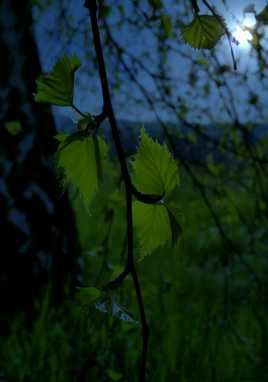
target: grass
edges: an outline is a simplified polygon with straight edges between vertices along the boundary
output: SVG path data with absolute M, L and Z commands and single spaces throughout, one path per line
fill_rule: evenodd
M 182 173 L 182 184 L 176 198 L 182 214 L 182 234 L 179 243 L 173 248 L 166 246 L 138 263 L 138 267 L 150 329 L 148 372 L 148 382 L 178 381 L 183 382 L 207 382 L 268 381 L 267 359 L 268 355 L 267 276 L 268 263 L 267 254 L 267 237 L 268 227 L 265 206 L 259 198 L 253 173 L 246 168 L 239 175 L 241 182 L 237 180 L 237 173 L 222 168 L 217 178 L 202 172 L 197 173 L 208 186 L 214 185 L 208 196 L 219 217 L 226 235 L 240 250 L 240 256 L 223 240 L 203 200 L 186 174 Z M 133 382 L 138 380 L 137 372 L 141 346 L 138 310 L 131 280 L 126 279 L 122 287 L 109 295 L 106 302 L 107 312 L 110 304 L 121 309 L 121 320 L 118 314 L 108 314 L 97 309 L 94 304 L 82 307 L 75 301 L 68 301 L 57 309 L 50 307 L 48 291 L 38 306 L 36 319 L 30 329 L 26 324 L 27 317 L 23 314 L 12 322 L 10 336 L 0 339 L 0 369 L 4 379 L 18 382 L 121 381 Z M 100 287 L 119 272 L 124 262 L 125 244 L 124 207 L 119 192 L 107 192 L 107 188 L 101 191 L 96 200 L 90 217 L 77 198 L 74 203 L 82 248 L 82 284 Z M 224 256 L 228 257 L 229 265 L 224 267 L 222 263 Z

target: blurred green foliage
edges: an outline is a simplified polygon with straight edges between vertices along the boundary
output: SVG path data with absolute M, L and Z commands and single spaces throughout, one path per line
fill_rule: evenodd
M 148 382 L 177 381 L 192 382 L 209 381 L 267 381 L 268 328 L 267 303 L 268 282 L 267 239 L 268 225 L 265 216 L 265 205 L 259 205 L 255 190 L 257 180 L 247 166 L 239 169 L 240 180 L 247 181 L 247 193 L 242 186 L 225 180 L 233 174 L 235 166 L 220 165 L 218 172 L 212 168 L 218 164 L 210 157 L 208 162 L 213 174 L 200 170 L 200 176 L 209 186 L 218 184 L 218 192 L 211 192 L 210 199 L 223 222 L 226 235 L 240 248 L 241 254 L 235 253 L 222 239 L 208 210 L 187 174 L 181 173 L 181 186 L 176 192 L 176 203 L 183 217 L 181 238 L 175 248 L 167 244 L 137 264 L 140 276 L 150 328 L 148 371 Z M 138 310 L 131 280 L 129 276 L 120 288 L 110 292 L 99 303 L 81 304 L 81 300 L 68 301 L 57 309 L 51 307 L 48 291 L 42 302 L 37 303 L 36 318 L 32 324 L 27 323 L 27 313 L 17 317 L 12 322 L 9 336 L 0 340 L 0 369 L 4 380 L 33 382 L 54 381 L 60 382 L 77 381 L 138 381 L 137 374 L 141 343 Z M 120 273 L 125 259 L 125 213 L 119 171 L 114 167 L 114 171 L 95 197 L 90 216 L 79 196 L 73 199 L 82 247 L 82 286 L 99 288 Z M 222 266 L 222 256 L 229 256 L 229 266 Z M 115 184 L 120 186 L 112 193 Z

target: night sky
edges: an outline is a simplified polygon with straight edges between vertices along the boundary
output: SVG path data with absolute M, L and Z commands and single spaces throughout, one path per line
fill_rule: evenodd
M 89 47 L 91 43 L 90 36 L 90 30 L 86 11 L 83 5 L 83 1 L 70 1 L 66 7 L 59 6 L 55 1 L 41 17 L 36 11 L 36 35 L 42 63 L 44 70 L 49 70 L 57 58 L 65 52 L 78 54 L 84 66 L 77 76 L 76 104 L 83 110 L 95 113 L 99 111 L 101 106 L 98 80 L 89 67 L 87 54 L 91 51 Z M 222 109 L 219 95 L 212 89 L 209 97 L 204 98 L 201 89 L 208 80 L 207 74 L 199 70 L 198 75 L 199 79 L 194 89 L 187 83 L 189 71 L 189 61 L 195 59 L 206 58 L 211 66 L 215 65 L 210 52 L 200 51 L 195 51 L 183 43 L 180 38 L 180 32 L 179 27 L 173 39 L 168 43 L 177 51 L 169 54 L 168 61 L 169 74 L 173 79 L 173 89 L 172 102 L 178 97 L 192 106 L 194 110 L 189 117 L 190 122 L 194 121 L 208 123 L 212 120 L 222 122 L 230 120 L 228 116 Z M 256 121 L 262 123 L 266 121 L 267 114 L 265 106 L 261 104 L 263 117 L 255 109 L 250 110 L 244 107 L 249 95 L 249 89 L 258 90 L 265 100 L 266 89 L 256 76 L 256 66 L 255 53 L 251 51 L 251 43 L 241 42 L 239 46 L 233 45 L 238 62 L 238 73 L 233 71 L 225 76 L 228 83 L 233 91 L 233 102 L 238 111 L 241 122 Z M 114 37 L 121 46 L 143 61 L 152 71 L 157 70 L 157 46 L 150 30 L 137 31 L 126 23 L 120 27 L 111 27 Z M 155 115 L 146 104 L 138 104 L 142 97 L 136 86 L 125 76 L 121 75 L 120 79 L 122 84 L 120 91 L 113 94 L 113 100 L 118 118 L 135 121 L 148 120 L 155 120 Z M 221 15 L 225 17 L 230 31 L 238 38 L 237 29 L 242 23 L 255 21 L 253 15 L 243 15 L 243 11 L 252 1 L 212 1 L 211 4 L 215 6 Z M 167 12 L 171 14 L 175 23 L 179 20 L 185 23 L 190 22 L 192 14 L 187 0 L 177 5 L 175 1 L 167 0 L 165 2 Z M 231 55 L 225 36 L 215 49 L 217 58 L 222 65 L 232 66 Z M 156 91 L 155 86 L 147 74 L 138 69 L 136 78 L 153 96 Z M 172 120 L 172 117 L 165 107 L 158 105 L 157 110 L 160 117 L 166 120 Z M 56 116 L 63 115 L 76 119 L 76 115 L 71 111 L 60 108 L 56 110 Z M 265 5 L 265 0 L 253 1 L 257 13 L 261 11 Z M 112 58 L 106 54 L 110 79 L 113 75 Z M 131 17 L 133 13 L 131 1 L 125 1 L 126 13 Z M 108 18 L 109 25 L 113 26 L 117 20 L 117 15 L 115 11 Z M 204 113 L 204 109 L 213 106 L 210 118 Z M 149 52 L 149 59 L 143 58 L 144 51 Z M 127 93 L 131 93 L 136 100 L 129 99 Z M 202 12 L 209 13 L 202 5 L 201 7 Z M 63 9 L 65 18 L 61 18 Z

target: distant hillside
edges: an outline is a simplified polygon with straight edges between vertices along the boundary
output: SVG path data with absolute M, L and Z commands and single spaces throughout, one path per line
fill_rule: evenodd
M 206 159 L 209 152 L 218 160 L 226 160 L 226 154 L 220 153 L 218 149 L 219 144 L 224 135 L 227 136 L 226 142 L 228 142 L 228 130 L 230 127 L 230 138 L 231 136 L 233 127 L 220 125 L 192 126 L 181 126 L 170 123 L 168 129 L 172 136 L 177 153 L 185 159 L 195 163 L 203 163 Z M 118 123 L 121 137 L 126 153 L 130 155 L 135 152 L 138 146 L 140 128 L 143 126 L 150 135 L 161 142 L 165 140 L 163 129 L 158 123 L 138 122 L 136 123 L 121 119 Z M 246 133 L 244 137 L 251 145 L 261 137 L 268 136 L 268 126 L 264 125 L 256 125 L 252 130 L 250 134 Z M 57 120 L 58 129 L 70 132 L 75 131 L 75 125 L 70 118 L 62 117 L 58 117 Z M 112 142 L 112 135 L 107 121 L 100 128 L 106 140 Z M 114 147 L 111 151 L 114 152 Z

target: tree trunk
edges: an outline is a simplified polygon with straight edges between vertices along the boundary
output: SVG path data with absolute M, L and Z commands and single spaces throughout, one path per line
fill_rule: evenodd
M 0 50 L 1 54 L 0 67 L 0 220 L 0 286 L 1 312 L 13 312 L 22 308 L 28 309 L 43 288 L 51 281 L 53 297 L 57 303 L 62 300 L 67 281 L 74 286 L 77 269 L 77 256 L 78 252 L 77 237 L 73 213 L 67 196 L 63 195 L 53 169 L 53 159 L 52 155 L 55 150 L 55 128 L 50 109 L 34 102 L 35 80 L 41 71 L 38 54 L 32 31 L 31 3 L 26 0 L 0 0 Z M 19 121 L 22 126 L 22 132 L 15 136 L 6 131 L 5 124 L 11 121 Z

